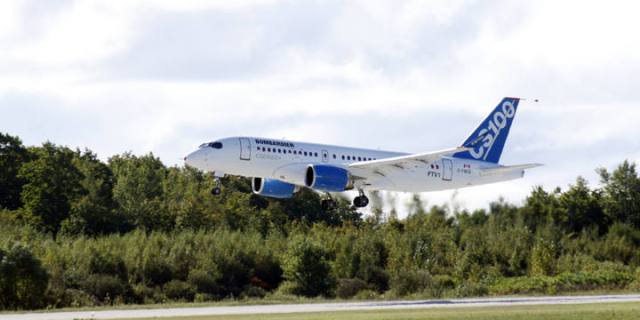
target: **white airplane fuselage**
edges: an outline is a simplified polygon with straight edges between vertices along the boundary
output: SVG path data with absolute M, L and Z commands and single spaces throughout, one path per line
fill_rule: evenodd
M 187 157 L 188 164 L 201 170 L 214 173 L 218 176 L 229 175 L 277 179 L 300 186 L 304 186 L 305 171 L 310 164 L 323 164 L 346 168 L 352 163 L 410 155 L 407 153 L 367 149 L 251 137 L 231 137 L 218 140 L 223 148 L 217 149 L 204 146 Z M 525 170 L 491 174 L 485 174 L 481 169 L 500 167 L 496 164 L 482 161 L 444 157 L 439 160 L 427 163 L 416 162 L 411 165 L 389 169 L 378 179 L 361 187 L 368 190 L 381 190 L 407 192 L 424 192 L 454 189 L 515 179 L 522 177 Z

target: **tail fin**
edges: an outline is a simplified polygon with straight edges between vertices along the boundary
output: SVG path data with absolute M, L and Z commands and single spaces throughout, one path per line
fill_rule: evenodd
M 512 123 L 515 116 L 520 98 L 515 98 L 506 97 L 500 103 L 463 144 L 464 147 L 472 148 L 471 150 L 457 153 L 452 157 L 485 161 L 494 163 L 498 163 L 506 141 Z

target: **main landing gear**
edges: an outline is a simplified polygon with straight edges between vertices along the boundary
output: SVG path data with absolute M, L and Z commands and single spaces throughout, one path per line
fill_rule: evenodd
M 322 209 L 326 211 L 335 209 L 337 206 L 337 202 L 333 199 L 329 193 L 327 193 L 327 197 L 326 199 L 322 199 L 321 202 Z
M 361 208 L 365 207 L 369 204 L 369 200 L 364 193 L 362 189 L 360 189 L 359 192 L 359 196 L 355 197 L 353 201 L 353 206 L 357 208 Z

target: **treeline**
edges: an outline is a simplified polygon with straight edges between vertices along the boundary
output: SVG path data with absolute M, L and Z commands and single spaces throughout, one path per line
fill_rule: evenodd
M 17 137 L 0 134 L 0 309 L 26 309 L 130 303 L 160 303 L 170 301 L 213 301 L 222 299 L 259 298 L 287 299 L 295 296 L 352 298 L 472 296 L 525 293 L 545 293 L 597 289 L 640 290 L 640 181 L 634 164 L 626 161 L 611 172 L 600 168 L 601 188 L 591 188 L 581 177 L 565 191 L 535 188 L 519 208 L 498 199 L 488 210 L 452 211 L 445 207 L 426 207 L 416 195 L 408 205 L 409 216 L 402 220 L 374 205 L 372 215 L 363 216 L 342 199 L 335 211 L 323 211 L 318 194 L 305 189 L 290 200 L 270 200 L 251 194 L 248 179 L 224 178 L 224 193 L 216 198 L 209 194 L 214 179 L 190 168 L 167 167 L 153 155 L 137 156 L 127 153 L 112 157 L 104 164 L 90 150 L 74 150 L 48 143 L 38 147 L 25 147 Z

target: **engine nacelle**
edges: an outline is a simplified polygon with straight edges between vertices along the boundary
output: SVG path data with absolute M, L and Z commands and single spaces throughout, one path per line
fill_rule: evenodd
M 349 187 L 349 173 L 346 169 L 334 166 L 326 165 L 309 165 L 306 172 L 305 179 L 305 185 L 310 188 L 323 191 L 332 192 L 341 192 L 347 190 Z
M 275 179 L 271 179 L 257 178 L 258 177 L 252 179 L 252 191 L 256 194 L 263 196 L 282 199 L 286 199 L 292 197 L 295 190 L 295 185 L 284 182 Z

